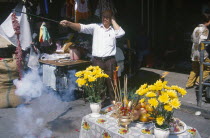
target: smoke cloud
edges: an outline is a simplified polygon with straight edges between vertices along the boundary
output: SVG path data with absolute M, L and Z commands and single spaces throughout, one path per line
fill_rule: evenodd
M 15 84 L 17 88 L 15 92 L 16 94 L 17 95 L 23 97 L 27 103 L 31 101 L 31 105 L 20 105 L 20 106 L 16 108 L 17 123 L 15 123 L 15 130 L 18 130 L 18 132 L 22 137 L 27 138 L 34 138 L 38 137 L 43 138 L 51 137 L 52 133 L 52 131 L 51 131 L 45 127 L 45 123 L 44 117 L 47 115 L 43 115 L 44 111 L 51 109 L 52 111 L 54 106 L 51 106 L 52 108 L 48 108 L 50 107 L 50 102 L 53 103 L 55 102 L 49 100 L 55 100 L 51 98 L 50 96 L 48 100 L 43 100 L 48 102 L 48 104 L 41 104 L 41 100 L 39 98 L 46 90 L 41 80 L 38 70 L 33 70 L 28 72 L 27 72 L 22 79 L 23 80 L 14 80 L 14 84 Z M 34 107 L 31 100 L 35 98 L 37 98 Z
M 70 101 L 75 100 L 76 96 L 75 98 L 75 92 L 74 94 L 77 85 L 76 84 L 76 80 L 77 78 L 75 76 L 76 70 L 70 70 L 67 72 L 67 76 L 62 78 L 61 80 L 64 80 L 59 82 L 61 83 L 58 85 L 62 86 L 64 84 L 68 86 L 63 86 L 67 88 L 62 91 L 60 91 L 62 100 L 65 101 Z
M 30 101 L 32 98 L 36 98 L 41 96 L 42 92 L 44 91 L 44 87 L 40 77 L 39 74 L 38 70 L 32 70 L 25 74 L 23 78 L 21 79 L 23 80 L 14 80 L 14 85 L 15 83 L 17 90 L 16 88 L 15 94 L 24 98 L 25 98 L 26 102 Z
M 14 83 L 18 89 L 15 91 L 16 95 L 20 96 L 24 98 L 26 103 L 31 103 L 29 104 L 24 104 L 16 108 L 17 123 L 16 121 L 15 126 L 15 131 L 19 130 L 18 131 L 19 135 L 25 138 L 47 138 L 52 137 L 52 131 L 46 127 L 47 123 L 57 118 L 61 113 L 69 108 L 69 103 L 65 101 L 71 101 L 75 99 L 74 92 L 76 88 L 76 82 L 75 84 L 76 79 L 75 74 L 76 70 L 71 70 L 67 72 L 66 76 L 62 76 L 59 81 L 58 85 L 64 88 L 59 92 L 59 97 L 57 91 L 56 93 L 51 89 L 45 87 L 42 81 L 42 78 L 40 74 L 40 71 L 36 70 L 31 71 L 27 72 L 21 80 L 15 80 Z

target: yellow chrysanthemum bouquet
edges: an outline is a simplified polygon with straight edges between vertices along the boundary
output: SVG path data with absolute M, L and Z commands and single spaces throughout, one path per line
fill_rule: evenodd
M 141 100 L 138 102 L 144 103 L 150 105 L 153 109 L 153 111 L 148 114 L 154 119 L 156 126 L 156 127 L 164 129 L 167 128 L 169 128 L 169 124 L 173 116 L 174 109 L 176 109 L 180 108 L 181 103 L 179 99 L 179 97 L 186 95 L 186 90 L 182 88 L 175 85 L 169 86 L 167 86 L 167 81 L 163 81 L 159 80 L 152 85 L 149 85 L 145 84 L 140 86 L 140 88 L 135 93 L 141 96 Z
M 106 78 L 110 77 L 106 74 L 104 72 L 99 66 L 90 66 L 86 68 L 86 70 L 76 72 L 75 76 L 79 78 L 76 81 L 79 87 L 83 87 L 87 96 L 88 101 L 91 103 L 96 103 L 100 102 L 101 98 L 100 96 L 103 90 L 105 90 L 105 86 L 104 84 L 105 78 Z

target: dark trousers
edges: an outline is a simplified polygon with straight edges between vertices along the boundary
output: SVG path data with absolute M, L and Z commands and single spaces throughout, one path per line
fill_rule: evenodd
M 111 98 L 110 99 L 112 102 L 115 98 L 114 97 L 114 93 L 113 88 L 111 82 L 111 80 L 113 84 L 113 71 L 116 70 L 117 63 L 114 57 L 112 58 L 111 58 L 107 60 L 104 61 L 99 59 L 93 58 L 92 63 L 93 66 L 99 66 L 108 76 L 109 74 L 109 78 L 106 79 L 106 81 L 107 91 L 103 93 L 102 94 L 101 96 L 102 102 L 105 100 L 106 96 Z

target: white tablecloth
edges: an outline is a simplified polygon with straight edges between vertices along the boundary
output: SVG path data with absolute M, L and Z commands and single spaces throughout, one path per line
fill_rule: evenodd
M 80 134 L 80 138 L 155 138 L 154 134 L 153 133 L 153 124 L 151 123 L 131 123 L 129 126 L 128 132 L 127 130 L 121 127 L 118 127 L 117 123 L 117 119 L 110 117 L 110 113 L 105 114 L 107 115 L 101 115 L 100 117 L 96 118 L 91 117 L 91 115 L 90 114 L 83 117 L 81 127 Z M 201 137 L 197 130 L 194 128 L 187 126 L 187 128 L 185 132 L 180 134 L 174 135 L 170 135 L 169 138 L 201 138 Z M 149 128 L 151 128 L 150 131 L 144 131 L 148 129 Z
M 56 78 L 55 74 L 56 66 L 51 65 L 43 64 L 43 83 L 47 86 L 51 87 L 52 89 L 56 90 Z

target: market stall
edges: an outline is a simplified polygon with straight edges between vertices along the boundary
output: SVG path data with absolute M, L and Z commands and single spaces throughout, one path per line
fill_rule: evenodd
M 1 35 L 7 39 L 17 47 L 19 79 L 23 78 L 25 72 L 32 70 L 41 70 L 43 83 L 52 89 L 58 92 L 64 91 L 68 91 L 71 86 L 69 86 L 69 82 L 74 82 L 68 77 L 71 76 L 77 71 L 89 65 L 92 58 L 92 36 L 80 33 L 60 24 L 60 21 L 67 20 L 74 22 L 78 22 L 82 24 L 98 23 L 101 22 L 101 13 L 106 10 L 110 10 L 114 13 L 117 13 L 112 0 L 99 0 L 95 1 L 83 0 L 75 0 L 49 1 L 25 1 L 17 2 L 17 6 L 12 9 L 10 14 L 1 26 L 0 31 Z M 124 60 L 125 58 L 122 51 L 118 47 L 117 53 L 119 53 L 116 58 L 121 71 L 119 77 L 124 67 Z M 12 31 L 12 37 L 9 35 Z M 25 63 L 22 66 L 21 63 Z
M 89 0 L 64 0 L 62 1 L 23 1 L 19 2 L 1 26 L 0 31 L 1 35 L 13 44 L 18 47 L 18 62 L 19 80 L 23 76 L 22 72 L 41 69 L 43 83 L 47 86 L 58 92 L 69 90 L 69 82 L 72 81 L 69 77 L 75 72 L 89 65 L 92 57 L 92 38 L 91 36 L 79 33 L 69 28 L 60 25 L 60 20 L 69 20 L 73 22 L 79 22 L 85 24 L 101 22 L 101 13 L 105 10 L 109 9 L 116 13 L 112 0 L 87 1 Z M 119 61 L 121 66 L 123 67 L 124 56 L 120 56 Z M 11 37 L 8 35 L 12 32 L 13 36 Z M 24 62 L 24 65 L 19 64 Z

